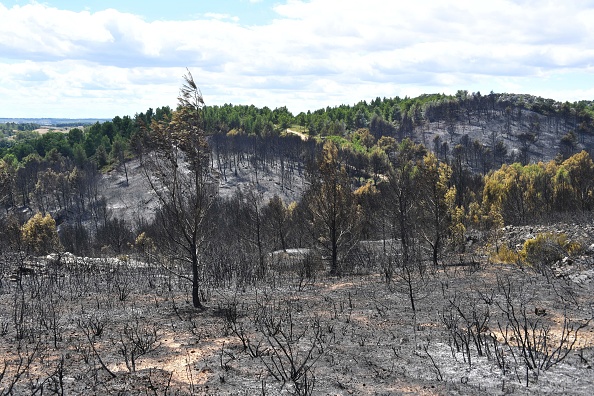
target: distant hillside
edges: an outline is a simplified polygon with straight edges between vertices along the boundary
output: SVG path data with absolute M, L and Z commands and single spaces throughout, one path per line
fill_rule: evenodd
M 446 162 L 455 161 L 475 172 L 485 173 L 506 163 L 547 161 L 557 158 L 566 158 L 584 149 L 594 155 L 594 101 L 583 101 L 570 103 L 521 94 L 471 93 L 459 90 L 456 95 L 426 94 L 413 98 L 380 98 L 355 104 L 324 108 L 294 115 L 285 107 L 272 109 L 243 105 L 206 106 L 203 110 L 204 129 L 209 136 L 256 136 L 263 138 L 278 136 L 289 129 L 320 139 L 333 137 L 339 145 L 346 144 L 360 152 L 368 150 L 383 137 L 394 138 L 397 142 L 407 137 L 422 144 Z M 6 138 L 29 125 L 31 131 L 40 126 L 67 127 L 86 125 L 81 136 L 75 135 L 66 138 L 51 136 L 41 139 L 37 135 L 20 134 L 15 141 L 4 140 L 0 142 L 0 157 L 11 154 L 19 161 L 36 151 L 42 157 L 54 147 L 65 157 L 74 157 L 75 147 L 79 143 L 78 153 L 83 147 L 85 156 L 103 167 L 114 159 L 110 157 L 114 141 L 132 151 L 137 143 L 142 128 L 150 129 L 151 121 L 161 122 L 171 116 L 173 110 L 166 106 L 133 116 L 115 117 L 111 120 L 102 119 L 30 118 L 0 118 L 0 126 L 4 125 Z M 366 132 L 374 141 L 366 140 L 364 148 L 359 140 Z
M 141 219 L 152 219 L 158 204 L 154 193 L 148 184 L 143 169 L 138 160 L 133 160 L 127 165 L 128 175 L 127 182 L 122 167 L 115 169 L 103 175 L 97 189 L 99 195 L 105 197 L 106 207 L 112 216 L 130 221 Z M 268 167 L 256 172 L 251 164 L 247 161 L 239 166 L 237 172 L 231 172 L 225 177 L 218 173 L 219 187 L 219 193 L 222 198 L 229 199 L 240 189 L 245 192 L 251 189 L 255 189 L 257 193 L 261 195 L 261 205 L 267 204 L 275 195 L 280 197 L 285 203 L 298 202 L 309 185 L 304 177 L 299 175 L 291 176 L 292 182 L 286 182 L 276 169 Z
M 413 125 L 411 135 L 444 159 L 456 157 L 461 157 L 468 167 L 484 172 L 500 166 L 504 163 L 519 162 L 525 163 L 551 160 L 558 156 L 565 158 L 582 150 L 594 152 L 594 127 L 590 102 L 572 105 L 526 95 L 512 95 L 502 94 L 493 96 L 485 101 L 475 95 L 428 103 L 423 109 L 422 115 L 415 123 L 413 114 Z
M 344 105 L 300 113 L 295 116 L 284 107 L 273 109 L 238 105 L 209 106 L 205 107 L 205 129 L 209 134 L 232 133 L 266 136 L 293 126 L 313 137 L 337 136 L 348 139 L 358 130 L 367 128 L 376 140 L 384 136 L 393 137 L 399 141 L 407 137 L 421 143 L 444 159 L 462 156 L 466 166 L 482 172 L 499 167 L 502 163 L 550 160 L 560 154 L 565 158 L 584 149 L 591 152 L 594 146 L 594 103 L 590 101 L 568 103 L 528 95 L 491 93 L 487 95 L 460 91 L 455 95 L 427 94 L 414 98 L 377 98 L 369 102 L 362 101 L 354 105 Z
M 102 118 L 73 118 L 75 119 L 67 118 L 0 118 L 0 123 L 27 123 L 38 124 L 44 126 L 74 126 L 89 125 L 93 124 L 97 122 L 101 123 L 106 121 L 110 121 L 110 119 Z

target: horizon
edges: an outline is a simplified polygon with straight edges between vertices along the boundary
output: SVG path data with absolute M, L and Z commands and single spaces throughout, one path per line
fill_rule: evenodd
M 137 111 L 133 114 L 117 114 L 110 117 L 95 117 L 91 116 L 87 117 L 14 117 L 4 117 L 0 116 L 0 122 L 5 122 L 5 120 L 78 120 L 82 121 L 86 120 L 99 121 L 111 121 L 117 116 L 121 117 L 128 116 L 133 118 L 138 114 L 146 112 L 149 108 Z M 347 106 L 354 107 L 356 104 L 364 101 L 369 102 L 380 97 L 373 97 L 375 98 L 363 99 L 351 104 L 342 103 L 344 104 L 332 106 L 324 106 L 314 109 L 310 109 L 304 112 L 310 111 L 313 112 L 317 110 L 329 108 L 336 108 L 342 106 Z M 546 100 L 553 100 L 558 103 L 563 103 L 568 102 L 573 104 L 578 102 L 585 101 L 594 103 L 594 100 L 585 99 L 574 101 L 561 101 L 554 98 L 546 97 L 539 97 Z M 223 106 L 227 105 L 236 106 L 249 106 L 254 104 L 241 104 L 226 103 L 219 105 L 206 105 L 206 107 L 213 106 Z M 506 92 L 492 92 L 497 95 L 529 95 L 529 94 Z M 438 94 L 434 93 L 425 93 L 414 97 L 409 97 L 399 98 L 403 100 L 409 98 L 414 99 L 424 95 L 447 95 L 443 93 Z M 479 93 L 482 95 L 488 95 L 488 93 L 483 93 L 479 92 L 468 92 L 468 94 L 474 94 Z M 276 109 L 265 105 L 263 106 L 255 106 L 259 108 L 267 107 L 272 110 Z M 300 113 L 293 113 L 289 108 L 289 112 L 294 116 L 296 116 Z M 393 99 L 397 97 L 383 97 L 381 99 Z M 156 110 L 157 108 L 167 106 L 165 105 L 152 108 L 151 109 Z M 285 107 L 281 105 L 276 108 Z M 174 106 L 171 110 L 175 110 Z M 533 95 L 535 97 L 539 96 Z
M 388 6 L 380 0 L 371 0 L 363 7 L 356 1 L 320 0 L 240 0 L 208 1 L 171 0 L 165 10 L 156 2 L 139 1 L 89 0 L 74 3 L 64 0 L 48 0 L 41 3 L 25 0 L 0 0 L 0 107 L 12 118 L 107 118 L 129 115 L 164 106 L 176 107 L 178 92 L 187 69 L 191 71 L 208 105 L 238 104 L 274 108 L 285 106 L 294 114 L 384 97 L 415 97 L 432 91 L 452 95 L 459 90 L 524 94 L 571 102 L 594 99 L 594 28 L 588 23 L 594 16 L 594 4 L 579 2 L 569 4 L 520 2 L 511 0 L 498 0 L 485 4 L 469 1 L 423 0 L 409 4 L 395 3 Z

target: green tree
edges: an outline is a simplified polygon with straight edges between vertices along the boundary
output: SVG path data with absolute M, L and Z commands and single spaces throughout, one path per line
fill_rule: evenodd
M 4 205 L 7 209 L 13 205 L 13 194 L 15 182 L 16 170 L 13 166 L 4 160 L 0 160 L 0 204 Z
M 444 243 L 452 226 L 452 215 L 451 211 L 456 191 L 455 187 L 450 187 L 450 179 L 452 174 L 452 170 L 447 164 L 439 162 L 433 153 L 428 153 L 420 164 L 419 184 L 418 184 L 420 192 L 418 203 L 420 207 L 421 223 L 420 229 L 423 235 L 423 239 L 429 244 L 432 252 L 432 259 L 435 266 L 437 266 L 439 257 Z
M 351 140 L 355 146 L 359 145 L 367 149 L 371 148 L 375 143 L 375 138 L 370 132 L 369 128 L 360 128 L 351 135 Z
M 104 167 L 107 163 L 107 152 L 104 145 L 100 144 L 97 148 L 94 156 L 97 166 L 100 168 Z
M 500 210 L 506 224 L 512 223 L 516 224 L 525 222 L 528 206 L 526 200 L 525 190 L 523 188 L 523 184 L 525 180 L 523 176 L 523 166 L 517 162 L 511 165 L 504 164 L 500 169 L 490 173 L 485 178 L 483 193 L 483 207 L 487 212 L 493 205 Z
M 555 209 L 559 211 L 569 211 L 573 209 L 575 203 L 573 199 L 574 198 L 571 183 L 571 179 L 567 168 L 563 165 L 558 166 L 553 180 L 554 192 L 554 199 Z
M 491 172 L 484 178 L 483 199 L 483 212 L 488 213 L 493 205 L 497 207 L 506 224 L 512 223 L 516 224 L 530 222 L 550 213 L 554 208 L 554 204 L 567 210 L 572 208 L 573 194 L 571 187 L 571 182 L 567 167 L 558 165 L 553 161 L 546 163 L 541 162 L 524 166 L 518 163 L 510 165 L 504 165 L 498 170 Z
M 81 168 L 84 166 L 87 161 L 87 158 L 86 153 L 82 144 L 75 144 L 73 148 L 73 158 L 76 165 L 77 166 Z
M 380 148 L 376 146 L 372 150 L 369 154 L 368 157 L 370 167 L 373 174 L 374 183 L 377 184 L 380 179 L 385 173 L 387 170 L 389 161 L 388 156 L 385 151 Z
M 22 239 L 28 252 L 37 255 L 44 255 L 56 251 L 60 246 L 55 220 L 48 214 L 44 216 L 39 213 L 37 213 L 23 225 L 21 230 L 22 234 Z
M 111 157 L 114 162 L 123 167 L 125 173 L 126 181 L 126 185 L 130 184 L 129 183 L 127 168 L 126 163 L 126 159 L 125 155 L 128 148 L 127 141 L 118 134 L 113 141 L 111 153 Z
M 72 146 L 83 143 L 83 132 L 81 129 L 77 128 L 72 128 L 68 133 L 67 137 L 68 143 Z
M 586 151 L 582 151 L 564 161 L 562 165 L 567 170 L 569 179 L 573 193 L 574 199 L 576 202 L 576 207 L 583 210 L 591 210 L 594 203 L 594 163 L 589 155 Z
M 88 128 L 88 129 L 84 135 L 84 141 L 83 146 L 84 146 L 87 157 L 92 157 L 97 149 L 97 147 L 101 144 L 102 132 L 101 124 L 97 122 Z

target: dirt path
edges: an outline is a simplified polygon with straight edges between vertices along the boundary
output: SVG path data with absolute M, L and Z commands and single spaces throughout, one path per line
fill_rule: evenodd
M 309 136 L 301 132 L 296 131 L 289 128 L 287 128 L 286 131 L 287 133 L 294 134 L 300 136 L 302 140 L 307 141 L 309 138 Z

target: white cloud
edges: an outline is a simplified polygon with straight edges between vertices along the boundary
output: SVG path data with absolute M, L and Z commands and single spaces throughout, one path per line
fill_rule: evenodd
M 68 111 L 70 116 L 93 115 L 112 116 L 144 111 L 147 106 L 173 105 L 185 66 L 191 69 L 209 104 L 240 103 L 273 107 L 285 105 L 295 112 L 381 96 L 412 95 L 429 92 L 454 92 L 458 89 L 497 91 L 514 88 L 520 93 L 536 92 L 535 79 L 542 78 L 542 90 L 555 98 L 555 89 L 547 89 L 548 77 L 558 75 L 570 80 L 573 72 L 586 79 L 584 89 L 563 91 L 563 95 L 574 100 L 591 98 L 594 60 L 594 1 L 571 2 L 494 0 L 486 3 L 469 0 L 419 0 L 412 2 L 314 0 L 306 1 L 290 0 L 275 6 L 278 17 L 267 26 L 243 26 L 229 14 L 205 14 L 197 20 L 148 22 L 138 16 L 111 9 L 95 13 L 59 10 L 36 3 L 8 8 L 0 4 L 0 55 L 10 61 L 0 65 L 0 108 L 11 113 L 2 116 L 26 116 L 25 111 L 40 116 L 65 114 L 44 114 L 43 108 Z M 45 95 L 33 98 L 38 89 Z
M 205 12 L 204 17 L 208 19 L 223 20 L 227 19 L 233 21 L 233 22 L 237 22 L 239 21 L 239 17 L 235 16 L 231 16 L 230 14 L 222 13 L 206 13 Z

